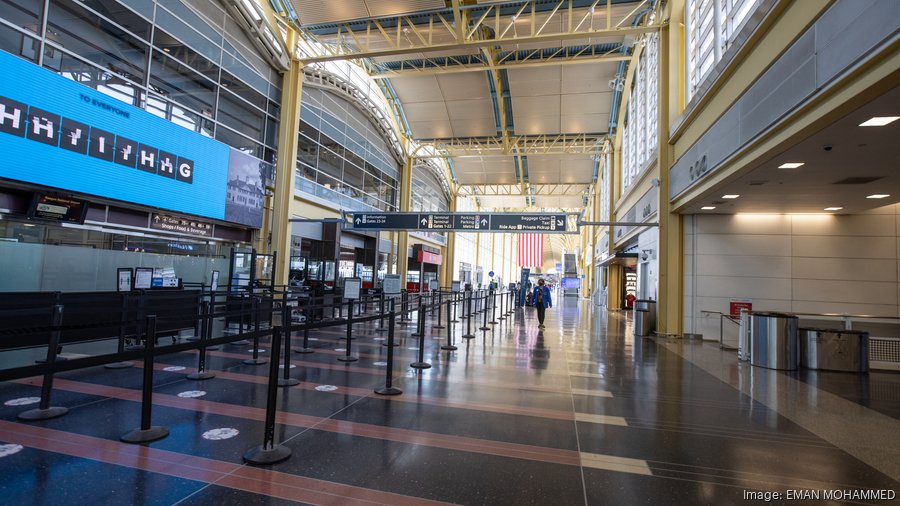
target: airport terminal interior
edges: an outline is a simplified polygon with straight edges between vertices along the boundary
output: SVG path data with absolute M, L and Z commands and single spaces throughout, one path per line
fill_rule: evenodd
M 900 0 L 0 0 L 0 339 L 0 504 L 317 505 L 897 504 L 900 479 Z

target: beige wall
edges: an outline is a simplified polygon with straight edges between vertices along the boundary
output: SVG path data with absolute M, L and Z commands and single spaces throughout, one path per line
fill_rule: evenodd
M 900 316 L 900 204 L 857 215 L 699 215 L 685 217 L 684 264 L 685 332 L 700 333 L 707 339 L 719 339 L 719 317 L 702 317 L 700 310 L 728 311 L 730 298 L 748 298 L 753 300 L 753 309 L 817 313 L 828 312 Z

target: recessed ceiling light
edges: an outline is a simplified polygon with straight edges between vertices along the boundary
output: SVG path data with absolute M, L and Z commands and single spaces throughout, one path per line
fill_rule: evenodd
M 842 207 L 828 207 L 823 209 L 826 211 L 836 211 L 841 210 L 844 208 Z
M 702 209 L 700 210 L 713 210 L 717 208 L 714 206 L 704 206 L 700 208 Z
M 726 194 L 728 195 L 723 195 L 722 198 L 727 199 L 735 199 L 739 197 L 741 195 L 735 194 Z
M 890 197 L 890 195 L 888 194 L 874 194 L 866 197 L 866 198 L 871 199 L 880 199 Z
M 780 169 L 791 169 L 798 168 L 804 165 L 806 163 L 802 162 L 787 162 L 777 167 Z
M 858 125 L 863 127 L 874 126 L 884 126 L 889 124 L 899 119 L 900 119 L 900 116 L 889 116 L 885 117 L 873 117 Z

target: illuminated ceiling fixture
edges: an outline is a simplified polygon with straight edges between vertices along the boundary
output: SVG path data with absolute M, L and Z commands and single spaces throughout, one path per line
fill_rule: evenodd
M 714 206 L 704 206 L 700 208 L 702 209 L 700 210 L 713 210 L 717 208 Z
M 777 167 L 780 169 L 793 169 L 798 168 L 804 165 L 806 163 L 802 162 L 787 162 Z
M 823 209 L 826 211 L 836 211 L 841 210 L 844 208 L 842 207 L 837 206 L 833 207 L 829 207 Z
M 868 199 L 881 199 L 886 198 L 891 196 L 888 194 L 874 194 L 866 197 Z
M 721 196 L 724 199 L 735 199 L 739 197 L 741 195 L 735 194 L 729 194 Z
M 884 117 L 873 117 L 866 121 L 858 125 L 862 127 L 879 126 L 884 126 L 889 124 L 899 119 L 900 119 L 900 116 L 888 116 Z

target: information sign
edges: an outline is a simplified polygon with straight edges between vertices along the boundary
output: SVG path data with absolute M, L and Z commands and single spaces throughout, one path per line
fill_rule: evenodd
M 135 269 L 134 289 L 150 289 L 152 285 L 153 275 L 153 268 L 148 268 L 139 267 Z
M 213 292 L 217 291 L 218 288 L 219 272 L 218 270 L 214 270 L 212 271 L 211 280 L 211 291 Z
M 356 300 L 360 298 L 361 278 L 345 278 L 344 283 L 344 293 L 343 297 L 346 299 Z
M 527 232 L 550 233 L 569 233 L 568 224 L 568 215 L 564 213 L 351 213 L 350 228 L 358 230 L 406 230 L 488 232 Z
M 454 292 L 459 292 L 461 288 L 461 282 L 457 280 L 455 280 L 451 282 L 451 291 Z
M 401 288 L 400 275 L 392 274 L 386 274 L 384 278 L 383 285 L 383 293 L 388 296 L 396 296 L 400 294 Z
M 739 299 L 731 298 L 729 305 L 729 314 L 733 317 L 740 317 L 740 313 L 741 309 L 745 309 L 749 312 L 752 311 L 752 299 Z
M 132 284 L 133 270 L 130 268 L 117 268 L 117 291 L 122 292 L 130 292 L 132 289 Z

